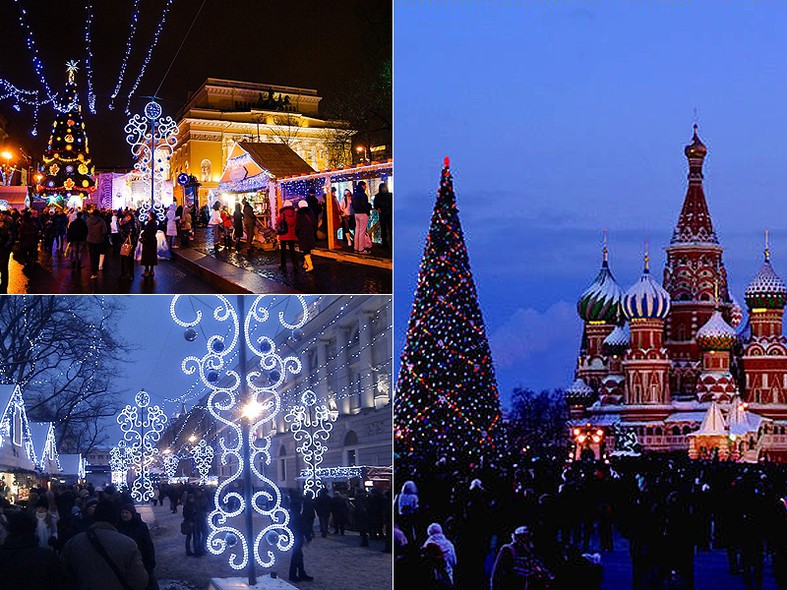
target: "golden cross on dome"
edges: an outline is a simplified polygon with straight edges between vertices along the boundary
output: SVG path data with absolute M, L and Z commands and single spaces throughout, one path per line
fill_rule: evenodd
M 607 242 L 608 234 L 608 230 L 605 228 L 603 231 L 603 260 L 604 262 L 608 262 L 608 249 Z
M 78 70 L 78 60 L 71 60 L 66 62 L 68 78 L 68 83 L 73 83 L 75 74 Z
M 645 265 L 645 271 L 649 273 L 649 256 L 648 239 L 645 239 L 644 245 L 645 247 L 644 261 Z
M 764 252 L 765 256 L 765 262 L 769 262 L 770 251 L 769 246 L 769 230 L 765 230 L 765 248 Z

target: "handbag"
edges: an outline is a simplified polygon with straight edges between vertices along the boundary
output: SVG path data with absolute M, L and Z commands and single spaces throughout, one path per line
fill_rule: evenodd
M 181 534 L 186 535 L 193 533 L 194 528 L 194 524 L 192 521 L 188 520 L 184 520 L 181 524 Z
M 132 255 L 133 250 L 133 246 L 131 242 L 130 237 L 127 237 L 125 241 L 122 245 L 120 249 L 120 255 L 128 257 Z

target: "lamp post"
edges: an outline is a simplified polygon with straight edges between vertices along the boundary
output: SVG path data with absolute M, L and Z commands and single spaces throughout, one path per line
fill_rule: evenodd
M 207 550 L 216 555 L 229 552 L 229 565 L 235 570 L 246 570 L 250 586 L 256 584 L 256 566 L 271 567 L 275 564 L 274 548 L 285 552 L 293 546 L 294 538 L 288 526 L 290 516 L 281 504 L 281 493 L 273 481 L 265 476 L 264 465 L 271 461 L 270 436 L 255 440 L 251 438 L 264 424 L 272 422 L 280 411 L 281 401 L 279 392 L 287 373 L 298 374 L 302 368 L 301 360 L 294 356 L 282 357 L 273 338 L 262 331 L 260 327 L 271 318 L 271 313 L 261 305 L 266 296 L 257 296 L 247 310 L 245 297 L 239 296 L 234 306 L 226 296 L 217 295 L 218 302 L 212 314 L 216 322 L 225 322 L 229 327 L 227 336 L 215 334 L 207 338 L 205 355 L 201 356 L 186 356 L 181 369 L 187 374 L 197 374 L 205 387 L 209 390 L 207 406 L 213 418 L 224 426 L 218 441 L 222 464 L 239 467 L 217 486 L 215 494 L 215 508 L 208 516 L 210 531 L 207 538 Z M 195 328 L 202 320 L 202 310 L 192 311 L 196 318 L 187 322 L 178 316 L 177 304 L 181 296 L 174 296 L 170 308 L 172 319 L 186 329 L 185 340 L 194 341 Z M 283 311 L 278 314 L 279 326 L 296 331 L 308 321 L 308 309 L 302 296 L 291 298 L 301 303 L 301 313 L 294 323 L 287 321 Z M 255 533 L 254 513 L 268 521 Z M 258 367 L 249 367 L 247 350 L 258 358 Z M 229 365 L 236 353 L 238 365 Z M 254 481 L 259 482 L 255 492 Z M 262 468 L 256 467 L 260 459 Z
M 0 172 L 2 176 L 3 185 L 7 186 L 11 185 L 14 173 L 16 170 L 16 166 L 11 164 L 11 160 L 14 159 L 14 154 L 9 150 L 3 150 L 0 154 L 4 162 L 0 166 Z

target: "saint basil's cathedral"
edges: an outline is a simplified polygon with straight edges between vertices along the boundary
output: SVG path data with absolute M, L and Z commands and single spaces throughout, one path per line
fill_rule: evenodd
M 570 424 L 574 459 L 591 452 L 597 457 L 638 452 L 687 452 L 691 458 L 714 458 L 754 462 L 762 460 L 787 461 L 787 341 L 782 331 L 782 319 L 787 296 L 787 288 L 771 267 L 767 238 L 763 266 L 745 290 L 748 322 L 742 323 L 742 310 L 729 293 L 721 246 L 713 227 L 703 189 L 702 164 L 707 153 L 694 125 L 693 141 L 684 148 L 689 168 L 687 193 L 669 245 L 661 286 L 650 272 L 647 254 L 641 278 L 624 293 L 613 277 L 605 244 L 600 273 L 578 300 L 578 312 L 585 325 L 574 383 L 565 393 L 572 414 Z

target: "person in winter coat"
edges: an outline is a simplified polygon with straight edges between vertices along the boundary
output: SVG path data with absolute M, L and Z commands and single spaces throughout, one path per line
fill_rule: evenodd
M 353 513 L 353 520 L 354 528 L 359 531 L 361 539 L 360 546 L 369 547 L 369 532 L 370 528 L 369 509 L 369 497 L 363 489 L 359 489 L 355 495 L 355 501 Z
M 122 245 L 128 241 L 131 245 L 131 251 L 129 255 L 120 257 L 121 280 L 126 278 L 133 281 L 134 273 L 134 254 L 136 250 L 138 239 L 138 226 L 133 214 L 127 209 L 125 215 L 121 216 L 118 222 L 118 240 Z
M 44 548 L 50 548 L 54 549 L 57 545 L 57 525 L 59 518 L 52 496 L 52 501 L 42 497 L 37 501 L 35 506 L 36 528 L 36 535 L 39 547 Z M 49 491 L 48 494 L 53 494 Z
M 345 533 L 345 528 L 349 523 L 347 502 L 345 497 L 341 493 L 337 492 L 331 499 L 331 513 L 333 520 L 334 534 L 341 534 L 343 537 Z
M 534 553 L 529 527 L 523 526 L 516 529 L 512 536 L 512 542 L 501 547 L 493 566 L 491 590 L 518 590 L 522 588 L 537 588 L 544 587 L 553 576 L 544 566 Z
M 297 259 L 294 246 L 297 239 L 296 230 L 296 216 L 292 201 L 284 201 L 279 213 L 276 224 L 278 238 L 280 243 L 281 261 L 280 266 L 282 270 L 286 270 L 286 250 L 290 250 L 290 258 L 294 269 L 297 269 Z M 286 225 L 286 231 L 282 233 L 278 233 L 283 229 L 283 225 Z
M 303 544 L 308 541 L 305 536 L 301 498 L 291 497 L 289 512 L 290 518 L 290 526 L 294 540 L 289 570 L 289 580 L 294 582 L 305 581 L 312 581 L 314 578 L 308 575 L 305 571 L 303 556 Z
M 433 543 L 440 547 L 445 563 L 445 570 L 452 583 L 454 582 L 453 571 L 457 564 L 456 552 L 453 543 L 446 538 L 439 523 L 431 523 L 427 529 L 428 538 L 423 545 L 424 549 L 428 544 Z
M 97 273 L 103 266 L 103 262 L 105 254 L 105 237 L 107 234 L 107 225 L 100 215 L 98 209 L 94 209 L 86 221 L 88 231 L 86 240 L 88 245 L 91 265 L 91 279 L 97 279 Z
M 366 182 L 360 181 L 356 186 L 353 193 L 352 202 L 352 206 L 355 217 L 355 231 L 354 248 L 357 253 L 366 253 L 371 251 L 372 243 L 368 233 L 368 223 L 371 207 L 366 190 Z
M 78 590 L 123 590 L 127 588 L 134 590 L 145 590 L 148 583 L 148 575 L 142 560 L 141 553 L 134 540 L 118 532 L 113 523 L 116 517 L 116 509 L 110 501 L 100 501 L 95 509 L 94 522 L 86 532 L 80 533 L 71 539 L 64 547 L 62 557 L 67 570 L 75 580 Z M 107 561 L 107 557 L 114 563 L 125 582 L 124 586 Z
M 207 225 L 212 229 L 214 252 L 218 252 L 219 251 L 223 235 L 223 220 L 220 209 L 220 205 L 217 200 L 213 205 Z
M 221 208 L 221 212 L 223 239 L 225 247 L 230 248 L 232 244 L 233 218 L 226 204 Z
M 419 505 L 418 493 L 415 483 L 409 479 L 403 485 L 401 491 L 396 500 L 399 525 L 410 541 L 414 541 L 416 537 L 415 530 L 415 523 L 417 516 Z
M 247 237 L 247 254 L 250 255 L 253 249 L 253 244 L 257 220 L 253 209 L 250 203 L 244 199 L 242 218 L 243 228 Z
M 148 219 L 143 228 L 140 238 L 142 245 L 141 259 L 140 264 L 145 267 L 142 276 L 148 278 L 154 278 L 154 268 L 157 264 L 158 259 L 157 246 L 157 237 L 158 225 L 156 221 L 155 214 L 151 211 L 148 216 Z
M 331 498 L 327 488 L 321 488 L 314 503 L 314 508 L 320 524 L 320 530 L 322 538 L 326 538 L 328 533 L 331 510 Z
M 178 222 L 180 219 L 176 212 L 176 206 L 173 202 L 168 209 L 166 215 L 166 231 L 167 241 L 170 249 L 176 248 L 176 240 L 178 233 Z
M 37 221 L 29 210 L 24 210 L 19 224 L 18 235 L 22 260 L 20 261 L 26 266 L 35 263 L 37 258 L 37 252 L 40 235 L 40 230 Z
M 16 238 L 15 230 L 13 222 L 10 216 L 4 211 L 0 211 L 0 293 L 5 294 L 7 293 L 9 282 L 9 268 L 10 258 Z
M 392 246 L 392 195 L 388 190 L 386 183 L 380 183 L 378 192 L 374 198 L 374 208 L 378 210 L 380 227 L 381 243 L 384 248 Z
M 304 267 L 306 272 L 313 271 L 313 266 L 311 256 L 311 251 L 315 245 L 316 220 L 311 209 L 305 199 L 298 202 L 298 209 L 296 213 L 296 219 L 295 230 L 298 240 L 299 249 L 304 254 Z
M 184 522 L 182 527 L 185 532 L 186 538 L 185 542 L 186 546 L 186 556 L 200 555 L 198 540 L 198 536 L 197 527 L 198 509 L 196 505 L 196 499 L 193 493 L 189 493 L 183 505 L 183 516 Z
M 52 549 L 40 547 L 36 537 L 36 521 L 27 511 L 10 512 L 6 526 L 8 534 L 0 548 L 0 567 L 3 583 L 16 590 L 71 589 L 71 586 L 65 575 L 65 570 L 60 560 Z
M 189 246 L 192 227 L 192 208 L 190 205 L 186 204 L 183 208 L 181 217 L 179 230 L 181 238 L 181 247 L 185 248 Z
M 353 243 L 353 234 L 355 227 L 355 221 L 352 206 L 352 193 L 349 189 L 345 189 L 343 198 L 340 204 L 341 212 L 343 233 L 348 247 L 352 247 Z
M 69 225 L 67 231 L 68 249 L 73 260 L 72 265 L 76 270 L 81 270 L 82 264 L 82 259 L 85 248 L 88 232 L 87 226 L 81 213 L 77 213 L 74 219 Z
M 240 202 L 236 202 L 232 216 L 232 220 L 233 238 L 235 242 L 235 247 L 237 251 L 240 251 L 240 243 L 243 236 L 243 214 Z
M 314 521 L 316 516 L 315 507 L 315 502 L 309 496 L 303 497 L 302 506 L 302 519 L 304 532 L 304 536 L 307 542 L 311 542 L 314 537 Z
M 154 575 L 154 571 L 156 564 L 155 553 L 155 549 L 148 526 L 137 512 L 133 504 L 130 503 L 121 505 L 120 518 L 116 527 L 119 532 L 133 539 L 136 543 L 141 555 L 142 561 L 149 578 L 147 590 L 155 590 L 158 586 Z

